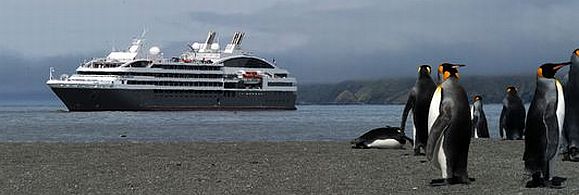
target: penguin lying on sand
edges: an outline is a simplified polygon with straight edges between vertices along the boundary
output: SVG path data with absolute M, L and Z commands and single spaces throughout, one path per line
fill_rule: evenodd
M 401 128 L 395 127 L 385 126 L 387 127 L 373 129 L 364 134 L 357 138 L 351 141 L 352 147 L 353 148 L 367 149 L 368 148 L 391 149 L 402 149 L 408 140 L 413 146 L 413 140 L 407 137 L 404 133 Z

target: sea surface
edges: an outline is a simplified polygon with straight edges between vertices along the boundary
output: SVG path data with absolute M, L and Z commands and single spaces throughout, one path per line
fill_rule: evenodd
M 119 141 L 153 142 L 180 141 L 334 141 L 348 141 L 360 135 L 369 130 L 387 125 L 394 126 L 400 126 L 401 115 L 404 105 L 302 105 L 295 111 L 198 111 L 176 112 L 68 112 L 64 106 L 58 105 L 0 105 L 0 142 L 96 142 Z M 498 120 L 502 106 L 498 104 L 484 105 L 491 137 L 498 138 Z M 411 136 L 412 124 L 409 116 L 407 127 L 407 135 Z

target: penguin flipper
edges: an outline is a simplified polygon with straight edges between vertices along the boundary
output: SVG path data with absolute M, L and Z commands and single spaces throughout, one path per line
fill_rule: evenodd
M 410 111 L 415 105 L 416 97 L 416 93 L 414 89 L 415 88 L 412 88 L 408 96 L 407 102 L 405 105 L 405 106 L 402 117 L 401 126 L 400 124 L 401 129 L 405 129 L 407 118 Z
M 450 117 L 446 114 L 442 115 L 439 115 L 437 119 L 435 121 L 433 125 L 429 134 L 426 149 L 426 155 L 428 159 L 428 160 L 432 160 L 436 151 L 438 144 L 439 141 L 444 132 L 448 127 L 450 121 Z
M 499 128 L 499 133 L 501 138 L 505 139 L 506 137 L 503 132 L 505 128 L 506 124 L 506 112 L 507 108 L 504 106 L 503 106 L 500 117 Z M 506 135 L 506 132 L 505 133 Z
M 558 149 L 559 137 L 559 126 L 557 118 L 556 111 L 555 113 L 556 108 L 555 104 L 549 103 L 546 108 L 546 112 L 543 116 L 543 122 L 545 126 L 546 132 L 546 152 L 545 154 L 546 160 L 552 159 L 556 154 Z M 549 111 L 553 109 L 553 112 Z
M 408 140 L 406 141 L 410 141 L 409 142 L 413 147 L 414 145 L 414 140 L 410 138 L 405 135 L 403 135 L 403 139 Z

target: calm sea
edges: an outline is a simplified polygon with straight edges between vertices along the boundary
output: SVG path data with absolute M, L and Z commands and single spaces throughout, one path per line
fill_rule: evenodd
M 0 142 L 92 142 L 115 141 L 195 141 L 302 141 L 307 140 L 348 141 L 371 129 L 386 125 L 399 126 L 403 105 L 309 105 L 299 106 L 297 111 L 211 111 L 175 112 L 67 112 L 64 106 L 55 105 L 50 106 L 3 105 L 0 108 Z M 498 138 L 498 119 L 502 106 L 497 104 L 491 104 L 484 107 L 489 125 L 491 137 Z M 411 131 L 411 122 L 406 128 Z M 407 136 L 412 134 L 407 130 Z

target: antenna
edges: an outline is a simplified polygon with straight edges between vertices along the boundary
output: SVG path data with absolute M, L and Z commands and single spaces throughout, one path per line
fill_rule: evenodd
M 142 40 L 144 38 L 147 32 L 147 29 L 145 28 L 144 27 L 140 37 Z
M 139 51 L 139 47 L 141 46 L 144 39 L 145 34 L 146 36 L 147 30 L 145 29 L 143 29 L 143 31 L 140 36 L 141 37 L 135 38 L 134 38 L 132 43 L 128 50 L 130 50 L 127 52 L 133 53 L 137 53 Z
M 116 50 L 115 44 L 116 42 L 114 38 L 113 37 L 112 46 L 112 52 L 115 52 Z

